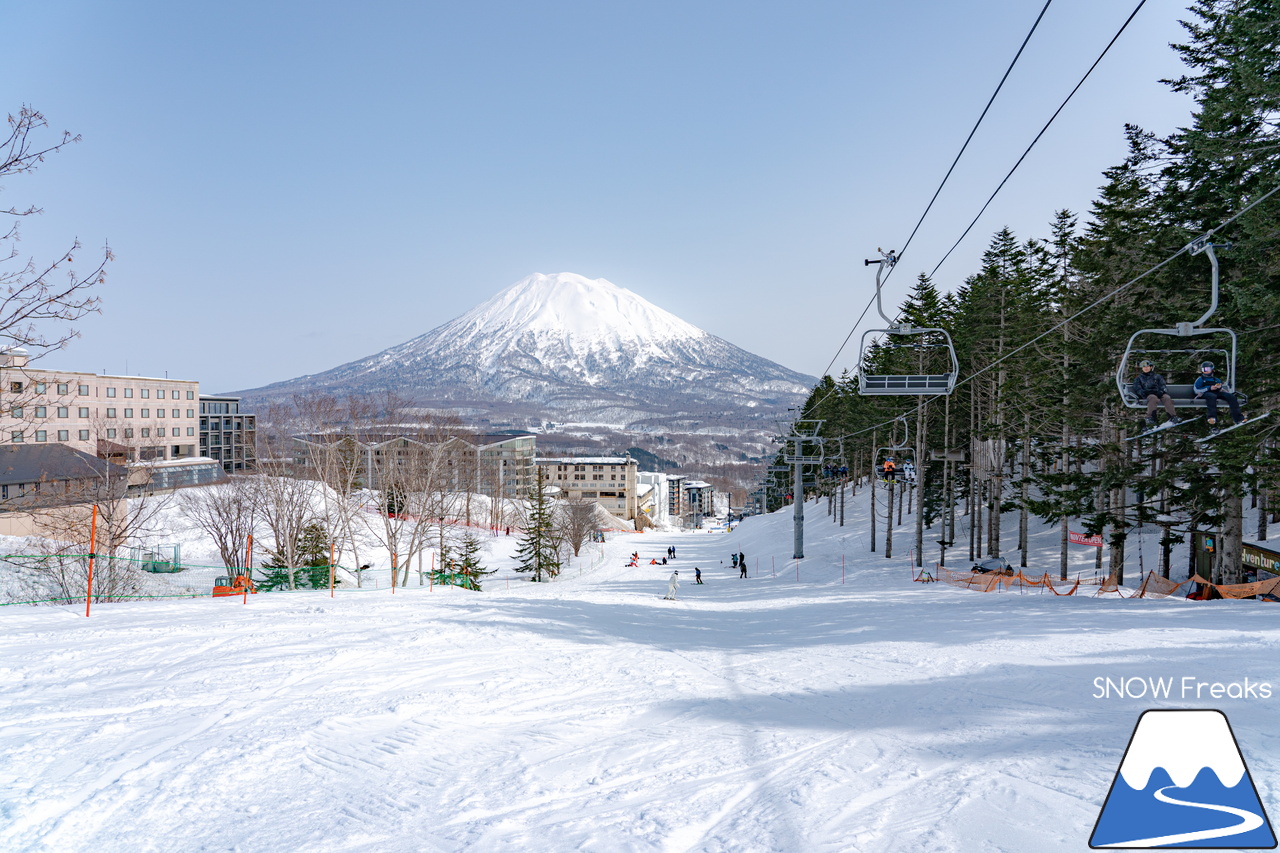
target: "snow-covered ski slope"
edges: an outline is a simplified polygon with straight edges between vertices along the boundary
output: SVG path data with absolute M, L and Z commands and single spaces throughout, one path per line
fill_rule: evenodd
M 1264 805 L 1280 813 L 1280 608 L 1252 601 L 1187 602 L 983 593 L 911 582 L 906 561 L 868 553 L 858 497 L 842 530 L 810 503 L 805 559 L 796 580 L 789 511 L 745 521 L 734 533 L 616 535 L 548 585 L 491 577 L 483 594 L 416 588 L 304 593 L 98 606 L 87 620 L 82 608 L 0 607 L 0 851 L 360 851 L 366 853 L 437 851 L 964 851 L 1083 851 L 1139 713 L 1148 708 L 1220 708 L 1229 716 Z M 1174 679 L 1171 698 L 1097 698 L 1095 679 Z M 624 554 L 660 555 L 675 544 L 682 581 L 677 602 L 662 601 L 672 566 L 623 569 Z M 1230 685 L 1271 683 L 1271 698 L 1180 695 L 1183 680 Z M 1052 571 L 1056 531 L 1044 530 L 1031 557 Z M 508 565 L 514 537 L 491 540 L 490 565 Z M 745 551 L 752 577 L 739 580 L 728 559 Z M 706 584 L 693 585 L 693 566 L 702 567 Z

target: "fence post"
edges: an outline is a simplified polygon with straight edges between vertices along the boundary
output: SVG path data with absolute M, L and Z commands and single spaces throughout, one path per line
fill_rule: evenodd
M 86 617 L 90 617 L 90 610 L 92 594 L 94 559 L 94 553 L 96 549 L 96 523 L 98 511 L 98 506 L 95 504 L 92 509 L 91 524 L 91 535 L 88 559 L 88 576 L 86 600 Z

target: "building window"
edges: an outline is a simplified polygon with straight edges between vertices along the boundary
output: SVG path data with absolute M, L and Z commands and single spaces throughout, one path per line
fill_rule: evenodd
M 117 415 L 117 409 L 108 407 L 106 410 L 106 418 L 115 418 Z
M 47 439 L 47 431 L 43 430 L 35 430 L 35 442 L 45 442 Z
M 194 392 L 190 390 L 189 389 L 186 393 L 186 399 L 189 400 L 193 400 L 194 398 Z
M 57 407 L 56 411 L 58 418 L 64 419 L 69 417 L 69 407 Z
M 125 428 L 123 437 L 126 439 L 134 438 L 134 432 L 133 428 Z
M 42 406 L 36 406 L 35 409 L 35 414 L 36 418 L 42 419 L 47 417 L 47 411 L 46 407 Z
M 150 390 L 145 388 L 140 390 L 140 394 L 141 398 L 145 399 L 149 399 L 150 394 Z
M 86 419 L 90 416 L 88 407 L 78 407 L 78 417 L 82 419 Z
M 157 389 L 157 399 L 165 399 L 165 389 Z
M 108 387 L 106 390 L 106 396 L 109 398 L 116 398 L 116 388 L 112 387 Z
M 165 428 L 157 428 L 156 433 L 157 437 L 164 438 L 166 432 Z
M 592 477 L 593 480 L 603 480 L 603 474 L 593 474 Z
M 82 384 L 78 386 L 78 396 L 89 396 L 89 386 Z
M 87 430 L 78 430 L 78 436 L 80 441 L 88 441 L 90 436 L 90 431 L 86 429 Z
M 124 408 L 124 418 L 129 419 L 133 418 L 134 414 L 134 410 L 131 408 Z
M 189 438 L 195 435 L 195 427 L 188 427 L 186 433 Z
M 23 431 L 20 430 L 16 431 L 11 431 L 11 439 L 13 443 L 22 443 L 24 440 L 24 436 Z
M 180 409 L 174 409 L 170 412 L 173 418 L 180 418 Z
M 21 393 L 23 389 L 23 382 L 10 382 L 10 389 L 12 393 Z
M 12 409 L 12 417 L 16 419 L 21 419 L 23 416 L 23 407 L 19 406 L 14 406 Z
M 60 442 L 64 442 L 69 441 L 69 430 L 57 430 L 57 440 Z
M 124 388 L 124 398 L 133 398 L 133 388 Z
M 195 416 L 194 409 L 186 409 L 186 418 L 194 418 Z M 175 418 L 177 415 L 175 409 Z
M 156 411 L 156 418 L 160 419 L 164 418 L 165 414 L 165 409 L 159 407 Z
M 150 415 L 150 411 L 147 407 L 140 410 L 140 416 L 143 418 L 148 418 Z
M 107 438 L 112 439 L 116 438 L 117 434 L 117 430 L 114 428 L 108 428 L 106 431 Z
M 60 395 L 65 395 L 69 393 L 69 383 L 57 383 L 57 393 Z
M 141 428 L 141 438 L 149 438 L 151 432 L 150 428 Z

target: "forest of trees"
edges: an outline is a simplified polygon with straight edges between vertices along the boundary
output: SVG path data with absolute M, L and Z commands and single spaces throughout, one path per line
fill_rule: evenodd
M 1024 547 L 1030 517 L 1062 525 L 1061 576 L 1065 578 L 1067 520 L 1107 539 L 1111 571 L 1122 580 L 1127 531 L 1139 522 L 1162 527 L 1162 573 L 1169 574 L 1169 547 L 1197 529 L 1221 532 L 1214 582 L 1239 583 L 1244 501 L 1262 505 L 1256 537 L 1265 539 L 1269 500 L 1280 474 L 1275 435 L 1280 416 L 1263 419 L 1206 442 L 1204 420 L 1135 440 L 1147 411 L 1126 407 L 1117 388 L 1117 369 L 1132 333 L 1197 321 L 1210 307 L 1211 260 L 1187 246 L 1208 233 L 1221 263 L 1221 302 L 1204 327 L 1232 329 L 1238 334 L 1237 388 L 1248 396 L 1247 415 L 1258 416 L 1274 407 L 1280 375 L 1280 96 L 1280 0 L 1198 0 L 1189 10 L 1185 43 L 1175 45 L 1188 73 L 1165 83 L 1195 100 L 1187 125 L 1166 137 L 1127 125 L 1128 157 L 1104 173 L 1102 186 L 1086 217 L 1058 210 L 1040 236 L 1017 235 L 1003 227 L 992 236 L 979 269 L 947 293 L 921 273 L 897 318 L 916 327 L 941 327 L 950 333 L 960 365 L 959 381 L 951 396 L 859 396 L 857 376 L 824 377 L 803 408 L 803 419 L 822 419 L 828 458 L 839 449 L 854 476 L 866 474 L 905 416 L 919 470 L 923 521 L 947 540 L 947 509 L 959 503 L 970 518 L 968 547 L 973 558 Z M 1192 382 L 1202 359 L 1216 362 L 1224 375 L 1231 347 L 1229 334 L 1148 335 L 1136 340 L 1126 382 L 1144 356 L 1172 383 Z M 951 363 L 946 349 L 891 345 L 911 338 L 882 335 L 866 354 L 861 369 L 876 374 L 947 373 Z M 1019 542 L 1001 542 L 1000 512 L 1021 512 Z M 966 462 L 928 461 L 945 451 L 964 451 Z M 780 475 L 774 494 L 790 491 Z M 1183 408 L 1184 418 L 1204 413 Z

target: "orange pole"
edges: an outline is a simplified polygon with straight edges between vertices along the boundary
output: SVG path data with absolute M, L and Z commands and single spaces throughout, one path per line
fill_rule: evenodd
M 89 617 L 92 594 L 92 590 L 94 559 L 94 552 L 96 548 L 96 523 L 98 511 L 98 507 L 95 503 L 92 510 L 91 525 L 91 537 L 88 564 L 88 581 L 86 599 L 86 617 Z
M 247 605 L 248 581 L 251 576 L 251 559 L 253 538 L 252 534 L 248 534 L 246 553 L 246 582 L 243 588 L 243 603 Z
M 331 542 L 330 569 L 330 584 L 331 598 L 334 598 L 334 574 L 335 570 L 334 565 L 334 558 L 335 546 L 333 542 Z

